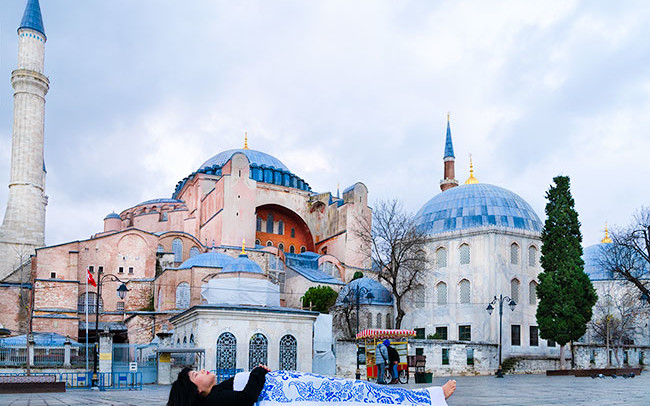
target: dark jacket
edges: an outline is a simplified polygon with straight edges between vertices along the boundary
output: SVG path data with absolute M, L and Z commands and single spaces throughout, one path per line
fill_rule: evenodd
M 234 378 L 231 378 L 213 387 L 210 393 L 204 397 L 199 397 L 193 406 L 252 406 L 257 400 L 264 386 L 265 380 L 265 375 L 269 372 L 259 366 L 250 372 L 250 376 L 245 388 L 241 391 L 233 391 L 233 384 Z
M 389 359 L 390 364 L 393 364 L 395 362 L 399 363 L 400 362 L 400 358 L 399 354 L 396 349 L 391 346 L 389 346 L 387 347 L 388 351 Z

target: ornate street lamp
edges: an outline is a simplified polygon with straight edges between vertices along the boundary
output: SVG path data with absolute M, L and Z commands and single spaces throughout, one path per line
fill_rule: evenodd
M 96 316 L 95 325 L 95 337 L 97 341 L 94 361 L 93 364 L 93 369 L 92 386 L 97 387 L 99 382 L 97 373 L 99 354 L 99 338 L 98 333 L 99 311 L 99 306 L 101 302 L 102 286 L 105 280 L 115 281 L 121 283 L 117 290 L 118 297 L 122 300 L 124 300 L 129 289 L 126 286 L 125 282 L 121 280 L 116 276 L 112 274 L 106 274 L 98 278 L 97 285 L 95 311 Z
M 511 297 L 500 295 L 498 299 L 495 295 L 494 299 L 490 302 L 486 308 L 486 311 L 491 315 L 494 309 L 494 304 L 499 303 L 499 353 L 498 368 L 496 374 L 496 378 L 503 378 L 502 365 L 502 326 L 503 306 L 503 302 L 507 300 L 511 311 L 515 311 L 516 303 Z
M 351 289 L 343 300 L 343 302 L 346 306 L 350 306 L 352 302 L 349 297 L 353 295 L 354 300 L 356 304 L 356 331 L 355 338 L 359 331 L 359 320 L 360 298 L 363 296 L 367 301 L 369 306 L 374 298 L 373 293 L 367 288 L 356 285 L 354 289 Z M 358 348 L 357 346 L 356 363 L 356 371 L 355 376 L 358 381 L 360 378 L 361 374 L 359 366 L 359 359 Z

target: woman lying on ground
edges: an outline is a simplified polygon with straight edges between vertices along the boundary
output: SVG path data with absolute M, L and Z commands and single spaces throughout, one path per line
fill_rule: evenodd
M 410 406 L 447 406 L 446 400 L 456 389 L 456 380 L 450 380 L 441 387 L 431 387 L 413 390 L 382 386 L 364 381 L 337 378 L 293 371 L 271 371 L 265 366 L 261 365 L 248 373 L 241 373 L 217 385 L 215 375 L 205 370 L 197 371 L 185 368 L 179 373 L 178 378 L 172 385 L 167 406 L 254 406 L 273 406 L 291 404 L 291 406 L 319 406 L 388 405 L 395 404 Z

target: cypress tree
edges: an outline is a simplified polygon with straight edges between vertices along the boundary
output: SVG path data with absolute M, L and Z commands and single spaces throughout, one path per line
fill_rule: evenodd
M 553 179 L 555 186 L 552 185 L 546 195 L 547 203 L 545 210 L 547 216 L 542 233 L 541 263 L 543 270 L 539 275 L 539 283 L 537 287 L 537 295 L 539 299 L 536 315 L 541 337 L 548 340 L 552 340 L 560 344 L 560 366 L 564 368 L 564 345 L 574 342 L 585 334 L 587 325 L 592 316 L 592 309 L 597 299 L 595 290 L 584 270 L 584 262 L 582 258 L 582 237 L 577 213 L 574 208 L 574 201 L 571 195 L 569 177 L 559 176 Z

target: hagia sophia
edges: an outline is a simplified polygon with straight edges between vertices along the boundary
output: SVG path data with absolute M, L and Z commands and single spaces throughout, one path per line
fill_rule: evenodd
M 394 322 L 393 300 L 389 291 L 373 277 L 372 262 L 358 236 L 360 220 L 371 221 L 370 192 L 361 179 L 340 192 L 317 192 L 278 158 L 249 147 L 248 136 L 243 137 L 242 148 L 219 151 L 196 164 L 196 170 L 180 180 L 168 197 L 159 196 L 105 216 L 102 227 L 92 237 L 45 247 L 45 169 L 43 152 L 45 99 L 49 86 L 43 63 L 47 39 L 38 0 L 29 0 L 18 31 L 18 65 L 11 78 L 15 91 L 10 191 L 0 237 L 0 292 L 3 298 L 0 310 L 0 324 L 11 331 L 23 332 L 29 315 L 21 307 L 21 288 L 28 285 L 33 296 L 32 329 L 39 332 L 54 332 L 77 341 L 96 341 L 96 331 L 112 332 L 114 343 L 150 343 L 160 331 L 173 331 L 173 341 L 180 345 L 197 345 L 206 349 L 207 368 L 246 367 L 265 361 L 273 368 L 312 370 L 314 324 L 319 314 L 302 306 L 301 298 L 310 287 L 328 286 L 343 295 L 363 285 L 377 300 L 365 303 L 360 328 L 391 328 Z M 449 116 L 446 129 L 433 145 L 440 145 L 442 168 L 441 192 L 424 192 L 415 223 L 427 234 L 427 266 L 408 305 L 402 328 L 414 329 L 423 336 L 458 342 L 497 343 L 499 319 L 484 310 L 494 297 L 507 294 L 517 305 L 504 311 L 503 352 L 510 356 L 546 356 L 559 353 L 556 344 L 540 338 L 535 319 L 537 275 L 542 271 L 540 261 L 542 221 L 528 203 L 517 194 L 502 187 L 479 182 L 472 166 L 466 182 L 456 180 L 454 147 Z M 89 275 L 103 287 L 99 297 L 95 286 L 87 286 Z M 115 293 L 124 284 L 129 293 L 122 298 Z M 13 253 L 17 250 L 25 254 L 17 264 Z M 358 270 L 365 277 L 352 280 Z

